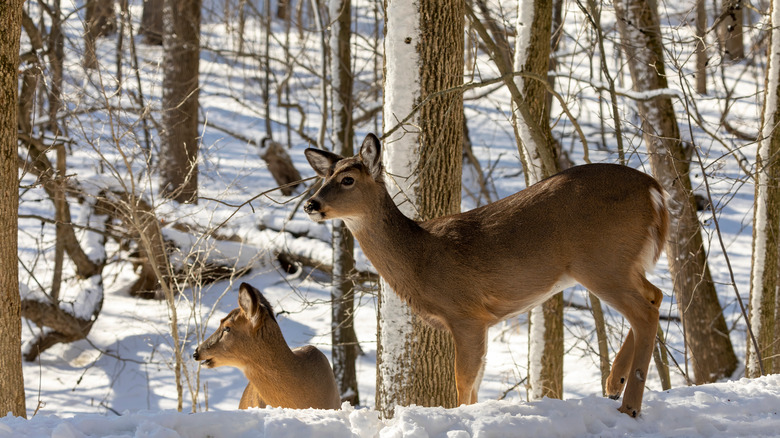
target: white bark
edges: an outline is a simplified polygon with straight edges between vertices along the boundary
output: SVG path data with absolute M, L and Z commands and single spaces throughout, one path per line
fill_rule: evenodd
M 516 28 L 514 71 L 523 71 L 527 61 L 531 38 L 532 28 L 534 17 L 534 0 L 518 0 L 518 14 Z M 515 108 L 514 113 L 516 128 L 519 134 L 525 156 L 524 161 L 526 168 L 526 182 L 529 186 L 543 179 L 543 165 L 539 157 L 538 146 L 534 140 L 529 127 L 524 118 L 523 113 Z M 524 78 L 518 74 L 514 80 L 521 94 L 524 89 Z
M 329 57 L 331 77 L 330 85 L 331 95 L 331 109 L 330 114 L 333 116 L 331 134 L 331 139 L 333 143 L 333 152 L 338 153 L 342 150 L 343 137 L 339 138 L 337 127 L 346 126 L 342 112 L 344 106 L 338 94 L 341 87 L 339 71 L 341 57 L 339 40 L 341 23 L 337 18 L 341 10 L 344 6 L 344 0 L 329 0 L 329 14 L 330 24 L 329 39 L 330 57 Z
M 775 115 L 777 111 L 777 91 L 780 79 L 780 34 L 775 27 L 772 31 L 768 63 L 768 67 L 763 118 L 763 125 L 759 143 L 756 176 L 757 174 L 754 221 L 754 233 L 752 261 L 750 310 L 750 322 L 753 333 L 757 335 L 762 332 L 762 321 L 760 309 L 765 295 L 765 266 L 768 250 L 776 251 L 776 248 L 768 248 L 766 244 L 768 237 L 767 187 L 773 183 L 763 164 L 771 165 L 767 161 L 772 154 L 770 148 L 774 129 L 776 124 Z M 749 356 L 745 362 L 748 369 L 747 376 L 755 376 L 760 375 L 758 356 L 755 348 L 749 348 Z M 776 0 L 772 4 L 771 26 L 776 26 L 780 23 L 780 3 Z
M 411 0 L 388 0 L 386 4 L 386 33 L 384 45 L 386 73 L 384 91 L 384 131 L 388 131 L 409 114 L 420 95 L 420 64 L 416 46 L 420 38 L 419 9 Z M 378 319 L 380 338 L 377 365 L 378 380 L 382 385 L 376 389 L 377 405 L 386 409 L 399 403 L 400 399 L 394 389 L 409 386 L 411 354 L 410 345 L 413 339 L 412 312 L 408 305 L 402 301 L 383 279 L 380 284 L 380 309 Z M 404 214 L 417 219 L 415 189 L 416 178 L 413 172 L 417 169 L 418 159 L 419 133 L 417 129 L 417 116 L 384 140 L 383 157 L 386 186 Z
M 530 387 L 528 393 L 528 400 L 539 400 L 542 396 L 542 388 L 539 382 L 541 378 L 542 358 L 545 341 L 545 331 L 543 310 L 541 305 L 530 310 L 529 319 L 528 383 Z M 515 72 L 524 70 L 530 47 L 532 25 L 534 18 L 534 0 L 518 0 L 518 16 L 516 26 L 516 32 L 514 66 Z M 532 138 L 528 127 L 519 111 L 514 111 L 517 128 L 526 155 L 524 161 L 526 169 L 526 182 L 529 186 L 543 179 L 543 168 L 536 145 Z M 516 75 L 515 82 L 522 94 L 524 87 L 524 78 Z

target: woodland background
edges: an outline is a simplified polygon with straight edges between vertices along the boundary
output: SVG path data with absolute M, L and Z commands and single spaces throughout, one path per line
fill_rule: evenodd
M 301 151 L 316 146 L 350 156 L 367 132 L 383 133 L 383 140 L 413 163 L 404 190 L 416 193 L 420 219 L 472 208 L 510 194 L 565 167 L 588 162 L 618 162 L 652 173 L 667 189 L 673 222 L 669 245 L 651 280 L 666 293 L 650 386 L 654 390 L 778 372 L 778 213 L 776 124 L 778 77 L 772 2 L 538 1 L 214 1 L 185 0 L 109 1 L 10 1 L 0 7 L 1 21 L 10 25 L 2 36 L 2 174 L 0 295 L 3 301 L 0 377 L 2 409 L 24 416 L 48 409 L 61 413 L 167 409 L 194 411 L 234 408 L 243 384 L 238 370 L 202 373 L 190 353 L 235 304 L 236 282 L 247 281 L 264 290 L 283 318 L 282 327 L 291 345 L 313 343 L 330 354 L 344 400 L 391 415 L 396 405 L 453 406 L 450 340 L 408 315 L 415 332 L 395 343 L 397 310 L 368 262 L 340 224 L 312 224 L 298 208 L 316 184 Z M 493 329 L 481 399 L 561 397 L 596 393 L 628 328 L 621 317 L 578 288 Z M 437 357 L 443 362 L 405 363 L 419 357 Z M 432 383 L 423 392 L 414 382 Z

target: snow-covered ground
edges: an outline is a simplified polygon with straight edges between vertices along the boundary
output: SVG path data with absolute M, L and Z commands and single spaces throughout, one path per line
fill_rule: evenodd
M 751 437 L 780 435 L 780 374 L 756 379 L 677 388 L 664 392 L 647 391 L 642 416 L 636 419 L 617 413 L 618 401 L 593 396 L 569 400 L 544 399 L 533 403 L 502 401 L 492 401 L 451 409 L 416 407 L 399 407 L 391 420 L 380 420 L 376 411 L 366 408 L 355 409 L 347 404 L 339 411 L 274 409 L 251 409 L 246 411 L 212 412 L 188 414 L 171 411 L 145 411 L 115 416 L 88 414 L 68 418 L 40 415 L 30 420 L 8 417 L 0 421 L 0 437 L 40 437 L 79 438 L 100 436 L 158 438 L 197 437 L 244 437 L 373 438 L 448 438 L 525 436 L 542 437 L 626 437 L 633 436 L 656 437 Z
M 292 347 L 313 343 L 330 357 L 330 298 L 328 276 L 306 270 L 290 276 L 280 271 L 268 248 L 303 249 L 323 260 L 329 259 L 330 224 L 314 224 L 299 212 L 289 219 L 298 199 L 274 194 L 234 208 L 275 185 L 255 147 L 225 134 L 225 129 L 256 140 L 265 135 L 257 60 L 234 58 L 220 50 L 234 47 L 236 39 L 221 19 L 222 3 L 206 1 L 204 27 L 201 69 L 201 108 L 204 121 L 200 168 L 200 204 L 180 206 L 155 198 L 157 182 L 143 174 L 144 158 L 137 147 L 144 137 L 135 112 L 120 110 L 135 103 L 127 94 L 104 94 L 114 67 L 115 40 L 100 40 L 105 76 L 82 72 L 75 53 L 67 51 L 66 100 L 71 110 L 87 113 L 70 130 L 68 173 L 81 181 L 135 178 L 139 191 L 153 201 L 158 215 L 167 223 L 184 222 L 204 229 L 221 224 L 219 235 L 240 237 L 244 243 L 227 248 L 252 270 L 248 275 L 185 290 L 178 296 L 177 311 L 185 365 L 183 413 L 178 413 L 168 309 L 164 301 L 147 301 L 128 296 L 127 290 L 136 277 L 124 249 L 110 239 L 106 247 L 109 262 L 104 271 L 105 297 L 102 310 L 86 340 L 54 346 L 24 368 L 29 420 L 7 417 L 0 419 L 0 436 L 113 436 L 162 437 L 193 436 L 380 436 L 384 437 L 549 436 L 735 436 L 780 435 L 780 378 L 774 376 L 746 381 L 742 364 L 730 381 L 688 388 L 685 375 L 689 371 L 667 264 L 663 256 L 650 279 L 665 292 L 661 323 L 672 359 L 672 391 L 663 392 L 653 363 L 650 369 L 641 417 L 635 420 L 617 412 L 618 401 L 602 398 L 595 332 L 585 292 L 577 288 L 566 292 L 565 329 L 564 400 L 526 401 L 528 335 L 526 316 L 516 317 L 490 329 L 486 372 L 479 393 L 481 404 L 453 409 L 399 407 L 395 419 L 382 421 L 373 409 L 376 377 L 376 316 L 373 290 L 358 293 L 355 324 L 362 353 L 357 364 L 361 406 L 334 412 L 264 409 L 236 412 L 246 380 L 237 368 L 200 369 L 190 356 L 202 338 L 209 335 L 236 304 L 238 284 L 245 281 L 262 290 L 275 309 L 284 335 Z M 763 69 L 760 63 L 731 66 L 711 78 L 713 92 L 696 98 L 696 109 L 717 140 L 696 126 L 689 131 L 683 104 L 675 100 L 684 138 L 693 138 L 704 160 L 722 236 L 739 291 L 746 298 L 749 287 L 753 185 L 738 164 L 752 165 L 756 145 L 737 141 L 723 131 L 719 120 L 727 88 L 732 89 L 730 123 L 747 132 L 758 132 Z M 576 6 L 569 5 L 557 85 L 588 138 L 592 162 L 616 162 L 612 123 L 588 81 L 597 82 L 598 59 L 583 55 L 591 45 Z M 467 92 L 465 107 L 474 152 L 489 176 L 493 200 L 525 187 L 509 118 L 509 98 L 503 89 L 478 99 L 485 89 Z M 36 217 L 53 217 L 53 207 L 33 177 L 25 174 L 20 193 L 20 281 L 31 294 L 47 290 L 52 278 L 54 227 Z M 294 57 L 302 66 L 291 81 L 293 100 L 306 110 L 306 134 L 316 138 L 321 105 L 317 65 L 319 40 L 309 32 L 300 41 L 293 31 Z M 710 211 L 701 212 L 711 268 L 738 358 L 745 358 L 745 326 Z M 357 2 L 362 38 L 356 38 L 358 80 L 356 90 L 363 110 L 382 101 L 368 90 L 373 62 L 370 44 L 373 3 Z M 650 172 L 631 100 L 620 98 L 627 156 L 634 167 Z M 159 106 L 161 48 L 139 45 L 144 92 L 154 112 Z M 577 165 L 583 162 L 582 147 L 567 117 L 557 118 L 554 131 Z M 609 349 L 613 358 L 628 327 L 618 314 L 607 310 Z M 305 178 L 313 175 L 302 153 L 307 143 L 294 135 L 290 156 Z M 682 15 L 665 8 L 667 33 L 680 40 L 690 34 L 690 26 L 674 21 Z M 261 53 L 259 24 L 249 20 L 246 50 Z M 483 55 L 478 60 L 474 80 L 495 78 L 498 72 Z M 463 209 L 475 207 L 473 179 L 466 168 Z M 275 139 L 284 139 L 283 108 L 272 106 Z M 73 45 L 80 40 L 81 23 L 73 19 L 65 31 Z M 667 55 L 686 60 L 691 47 L 670 45 Z M 39 329 L 27 322 L 22 338 L 27 343 Z M 83 111 L 109 102 L 116 113 Z M 376 126 L 371 122 L 358 126 L 357 141 Z M 697 170 L 693 176 L 697 192 L 702 193 L 703 173 Z M 133 17 L 141 17 L 141 1 L 130 1 Z M 166 236 L 184 243 L 182 233 L 166 229 Z M 74 200 L 71 204 L 74 221 L 82 209 Z M 357 252 L 359 269 L 367 269 L 369 263 Z M 309 236 L 295 239 L 275 228 Z M 63 0 L 63 9 L 75 9 L 75 4 Z M 290 114 L 296 127 L 300 116 L 294 111 Z M 611 15 L 605 10 L 604 21 L 609 28 Z M 277 65 L 275 75 L 280 78 L 285 72 Z M 275 59 L 285 58 L 276 46 Z M 689 70 L 676 79 L 690 79 Z M 687 90 L 675 81 L 673 89 Z M 118 151 L 130 154 L 126 162 Z

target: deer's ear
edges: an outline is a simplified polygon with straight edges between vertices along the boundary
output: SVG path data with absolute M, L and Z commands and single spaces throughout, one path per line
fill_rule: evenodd
M 321 178 L 326 178 L 330 170 L 334 164 L 344 158 L 331 152 L 313 148 L 307 148 L 304 153 L 310 165 Z
M 373 133 L 369 133 L 365 138 L 362 144 L 359 154 L 362 163 L 367 166 L 372 176 L 375 180 L 379 180 L 382 177 L 381 144 L 378 138 Z
M 264 318 L 271 312 L 270 305 L 266 309 L 266 301 L 260 292 L 260 291 L 247 283 L 243 283 L 240 285 L 238 303 L 240 308 L 255 329 L 260 327 Z

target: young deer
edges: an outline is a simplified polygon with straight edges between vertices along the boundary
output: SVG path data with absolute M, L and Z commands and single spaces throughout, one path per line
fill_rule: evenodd
M 238 307 L 221 320 L 218 330 L 196 348 L 193 358 L 208 368 L 231 366 L 241 369 L 249 381 L 240 400 L 239 409 L 267 406 L 302 409 L 306 408 L 329 409 L 340 409 L 341 402 L 333 372 L 326 356 L 314 346 L 309 345 L 291 350 L 285 341 L 270 304 L 259 291 L 247 283 L 242 283 L 239 290 Z
M 506 198 L 474 210 L 420 222 L 409 219 L 399 211 L 385 187 L 379 140 L 372 134 L 367 135 L 357 156 L 346 158 L 322 150 L 307 149 L 305 155 L 317 174 L 324 179 L 321 187 L 303 207 L 313 221 L 342 218 L 377 271 L 412 309 L 432 323 L 451 331 L 456 347 L 455 370 L 459 403 L 475 403 L 486 352 L 486 337 L 489 326 L 539 305 L 555 293 L 578 282 L 625 316 L 632 327 L 615 359 L 606 387 L 611 398 L 619 398 L 625 384 L 625 395 L 620 411 L 635 416 L 639 413 L 663 295 L 643 274 L 656 263 L 667 237 L 668 217 L 662 187 L 652 178 L 636 170 L 619 165 L 597 164 L 573 167 Z

